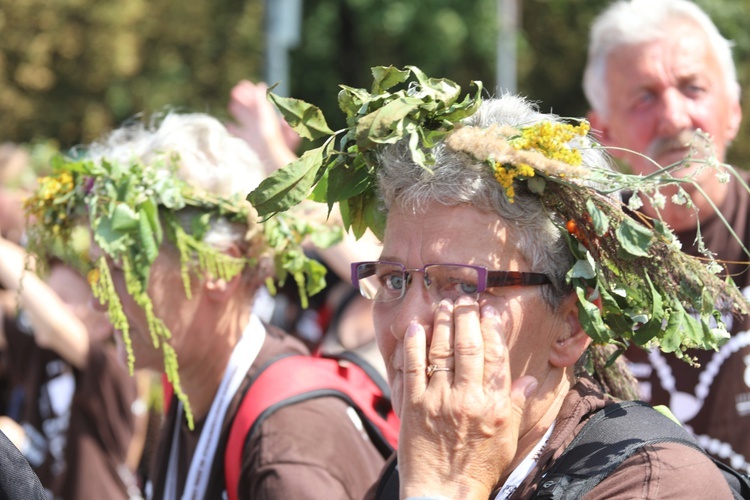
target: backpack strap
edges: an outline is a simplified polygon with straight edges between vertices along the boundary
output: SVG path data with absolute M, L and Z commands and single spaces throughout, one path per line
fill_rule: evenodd
M 377 486 L 374 498 L 376 500 L 398 500 L 400 497 L 400 485 L 399 474 L 397 468 L 397 459 L 395 458 L 388 463 L 382 472 Z
M 646 445 L 673 442 L 692 448 L 705 454 L 705 452 L 688 432 L 678 424 L 643 402 L 635 401 L 627 401 L 608 406 L 594 414 L 556 462 L 544 476 L 534 496 L 537 499 L 579 499 L 589 492 L 639 449 Z M 737 472 L 721 464 L 720 468 L 733 489 L 732 481 L 727 475 L 741 482 Z M 748 498 L 741 496 L 737 496 L 736 489 L 734 493 L 736 498 Z
M 292 354 L 273 361 L 259 373 L 244 396 L 230 429 L 225 454 L 225 482 L 229 500 L 237 499 L 242 456 L 246 443 L 259 428 L 263 421 L 276 411 L 286 406 L 319 397 L 338 397 L 357 411 L 373 443 L 384 458 L 392 453 L 398 442 L 398 420 L 391 408 L 390 402 L 378 385 L 363 368 L 347 359 L 319 358 Z

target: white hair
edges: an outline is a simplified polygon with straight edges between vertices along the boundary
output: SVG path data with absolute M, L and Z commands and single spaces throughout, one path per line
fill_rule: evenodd
M 722 36 L 707 14 L 697 5 L 687 0 L 618 0 L 597 17 L 591 27 L 587 64 L 584 72 L 583 89 L 592 109 L 605 116 L 608 112 L 606 79 L 607 59 L 614 50 L 621 46 L 642 44 L 661 40 L 668 36 L 664 26 L 668 23 L 681 20 L 693 23 L 707 35 L 711 49 L 719 63 L 728 94 L 732 99 L 739 100 L 740 90 L 731 50 L 733 43 Z
M 149 124 L 138 121 L 131 122 L 114 131 L 102 141 L 93 144 L 86 150 L 86 157 L 93 160 L 105 159 L 126 163 L 136 159 L 148 164 L 159 159 L 177 154 L 177 177 L 197 188 L 224 197 L 239 194 L 244 196 L 254 189 L 264 177 L 263 167 L 256 153 L 242 140 L 231 135 L 222 123 L 209 115 L 198 113 L 183 114 L 169 113 L 160 120 L 153 121 Z
M 234 195 L 244 197 L 257 186 L 264 177 L 264 169 L 257 155 L 244 140 L 232 136 L 221 122 L 211 116 L 200 113 L 182 114 L 171 112 L 148 123 L 138 120 L 131 121 L 86 149 L 85 158 L 95 161 L 114 161 L 126 164 L 134 160 L 153 165 L 163 160 L 174 158 L 174 162 L 164 161 L 164 169 L 172 165 L 176 167 L 176 176 L 196 188 L 225 198 Z M 246 247 L 245 236 L 247 226 L 216 218 L 204 238 L 205 242 L 222 251 L 235 243 Z M 182 222 L 188 226 L 189 216 L 192 211 L 188 210 Z

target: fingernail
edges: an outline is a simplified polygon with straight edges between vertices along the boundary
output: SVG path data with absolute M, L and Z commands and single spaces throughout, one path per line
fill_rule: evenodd
M 450 311 L 453 305 L 451 301 L 447 300 L 441 300 L 439 304 L 439 308 L 444 311 Z
M 463 297 L 459 297 L 455 304 L 457 305 L 455 306 L 469 306 L 475 304 L 476 302 L 473 298 L 465 296 L 461 296 Z
M 538 387 L 538 383 L 536 380 L 529 384 L 525 390 L 524 394 L 526 398 L 530 397 L 536 390 Z
M 493 318 L 500 316 L 497 310 L 494 306 L 489 305 L 485 305 L 482 309 L 481 311 L 483 316 Z
M 418 323 L 412 323 L 408 326 L 407 330 L 406 335 L 408 337 L 414 337 L 419 331 L 421 327 Z

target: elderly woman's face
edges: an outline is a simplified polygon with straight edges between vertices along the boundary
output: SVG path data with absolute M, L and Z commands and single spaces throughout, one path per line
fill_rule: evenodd
M 421 268 L 428 264 L 473 264 L 495 270 L 530 272 L 536 270 L 530 269 L 508 231 L 506 225 L 498 216 L 467 206 L 447 207 L 433 203 L 424 213 L 411 214 L 395 206 L 389 214 L 381 260 L 399 263 L 410 269 Z M 534 375 L 540 383 L 549 369 L 548 356 L 552 342 L 566 327 L 565 323 L 543 299 L 540 285 L 490 288 L 479 297 L 479 304 L 492 304 L 499 312 L 510 351 L 511 372 L 513 379 L 525 375 Z M 418 275 L 413 278 L 403 298 L 388 302 L 376 302 L 374 312 L 377 340 L 386 365 L 396 413 L 400 413 L 403 390 L 403 339 L 408 326 L 414 322 L 421 324 L 426 330 L 429 353 L 436 302 Z
M 148 286 L 148 294 L 151 299 L 155 316 L 163 321 L 172 334 L 170 343 L 179 353 L 181 340 L 185 338 L 187 329 L 196 321 L 196 297 L 194 293 L 191 300 L 187 299 L 181 277 L 179 255 L 176 249 L 165 243 L 161 248 L 158 256 L 151 267 Z M 129 324 L 133 351 L 135 356 L 137 367 L 162 370 L 163 364 L 161 348 L 154 348 L 147 319 L 142 307 L 128 294 L 123 273 L 116 262 L 111 262 L 113 282 Z M 118 331 L 118 341 L 121 336 Z

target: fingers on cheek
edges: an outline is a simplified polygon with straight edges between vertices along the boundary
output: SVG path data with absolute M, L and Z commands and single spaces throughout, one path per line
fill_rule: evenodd
M 484 340 L 485 374 L 485 382 L 491 386 L 503 386 L 507 372 L 506 367 L 508 353 L 503 325 L 501 317 L 498 311 L 492 306 L 483 306 L 481 313 L 482 333 Z
M 404 339 L 404 380 L 406 396 L 412 400 L 419 396 L 424 390 L 426 375 L 426 341 L 424 328 L 419 323 L 411 323 L 407 329 Z
M 434 324 L 435 328 L 440 327 L 451 329 L 453 325 L 453 312 L 454 306 L 452 302 L 448 300 L 442 300 L 438 305 L 435 310 L 434 320 Z
M 479 358 L 483 357 L 484 342 L 479 313 L 479 308 L 476 302 L 469 303 L 465 302 L 458 302 L 455 308 L 454 312 L 456 328 L 454 349 L 457 357 L 457 363 L 460 361 L 457 356 L 462 356 L 461 360 L 465 360 L 468 363 L 479 361 Z
M 429 362 L 436 363 L 443 360 L 450 360 L 452 363 L 453 339 L 454 334 L 453 321 L 453 304 L 449 301 L 441 301 L 435 311 L 433 328 L 427 333 L 426 340 L 429 351 Z

